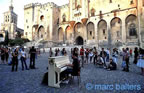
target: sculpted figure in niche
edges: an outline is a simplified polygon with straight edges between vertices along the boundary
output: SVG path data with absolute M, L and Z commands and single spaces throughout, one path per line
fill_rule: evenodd
M 76 8 L 80 8 L 81 6 L 81 0 L 75 0 L 75 2 Z

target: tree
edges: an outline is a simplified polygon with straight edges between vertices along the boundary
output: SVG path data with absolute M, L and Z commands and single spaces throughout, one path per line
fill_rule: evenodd
M 17 38 L 13 40 L 9 40 L 9 43 L 11 46 L 18 45 L 20 46 L 27 42 L 30 42 L 28 41 L 30 40 L 21 38 Z
M 18 38 L 21 38 L 21 34 L 18 30 L 17 33 L 16 37 Z
M 9 37 L 8 32 L 7 30 L 5 33 L 5 36 L 4 45 L 8 45 L 9 41 Z

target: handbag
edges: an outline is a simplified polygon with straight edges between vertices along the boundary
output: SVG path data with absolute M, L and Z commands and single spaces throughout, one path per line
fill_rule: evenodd
M 121 66 L 123 67 L 121 68 L 125 68 L 126 67 L 126 63 L 127 62 L 123 61 Z

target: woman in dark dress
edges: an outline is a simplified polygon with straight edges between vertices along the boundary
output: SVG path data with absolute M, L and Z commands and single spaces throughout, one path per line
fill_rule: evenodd
M 1 60 L 4 65 L 5 55 L 5 49 L 3 47 L 1 50 Z
M 12 73 L 14 71 L 14 67 L 16 72 L 18 68 L 18 48 L 16 48 L 12 54 Z M 16 67 L 16 68 L 15 69 L 15 67 Z
M 9 53 L 9 49 L 7 47 L 5 50 L 5 56 L 7 65 L 8 63 Z
M 134 51 L 134 59 L 133 63 L 136 64 L 137 64 L 139 52 L 138 53 L 138 48 L 136 47 Z

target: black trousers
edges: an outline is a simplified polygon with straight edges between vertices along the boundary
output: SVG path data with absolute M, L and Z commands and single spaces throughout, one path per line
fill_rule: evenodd
M 128 58 L 124 61 L 126 61 L 126 67 L 122 70 L 129 72 L 129 58 Z
M 35 57 L 31 56 L 33 57 L 30 57 L 30 68 L 35 68 Z
M 97 60 L 97 56 L 95 54 L 93 61 L 94 64 L 96 64 Z
M 135 56 L 134 59 L 133 63 L 136 64 L 137 64 L 138 57 L 137 59 L 137 57 L 139 56 Z
M 84 65 L 84 56 L 81 56 L 82 68 Z
M 18 59 L 17 58 L 13 58 L 12 61 L 12 71 L 14 71 L 14 67 L 16 72 L 18 68 Z M 15 69 L 15 67 L 16 67 L 16 68 Z
M 126 59 L 126 71 L 129 71 L 129 59 L 130 58 Z

